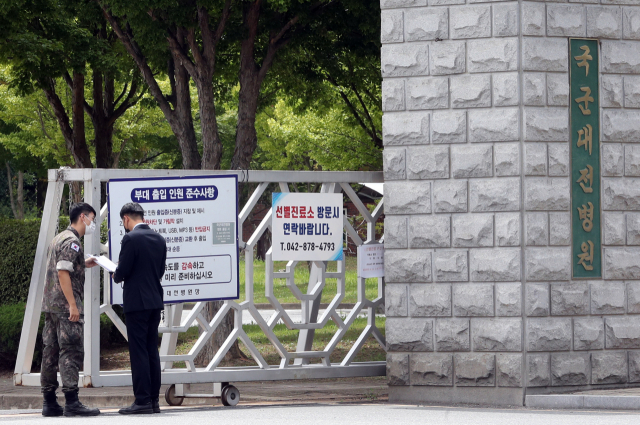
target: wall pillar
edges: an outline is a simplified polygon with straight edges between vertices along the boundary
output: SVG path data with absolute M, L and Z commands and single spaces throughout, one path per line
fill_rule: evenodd
M 587 388 L 608 384 L 623 386 L 640 385 L 640 108 L 640 7 L 627 0 L 596 0 L 588 2 L 442 0 L 381 0 L 385 201 L 386 331 L 389 353 L 387 359 L 391 401 L 522 404 L 525 388 L 528 393 Z M 569 57 L 569 37 L 600 38 L 600 133 L 602 233 L 602 279 L 572 279 L 571 201 Z

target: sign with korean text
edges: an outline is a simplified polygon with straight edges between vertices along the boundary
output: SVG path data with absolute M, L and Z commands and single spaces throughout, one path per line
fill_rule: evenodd
M 380 243 L 381 244 L 371 244 L 358 246 L 357 251 L 357 255 L 358 277 L 363 278 L 375 278 L 384 277 L 384 244 Z
M 165 303 L 229 299 L 238 299 L 239 289 L 237 207 L 237 176 L 205 176 L 178 178 L 111 179 L 108 184 L 109 253 L 112 261 L 118 261 L 122 239 L 125 233 L 119 213 L 123 205 L 129 202 L 138 202 L 145 211 L 145 222 L 150 228 L 164 237 L 167 245 L 167 258 L 162 282 Z M 110 304 L 122 304 L 123 285 L 110 282 Z
M 599 137 L 600 126 L 599 101 L 599 49 L 598 40 L 586 39 L 570 39 L 570 117 L 571 151 L 572 249 L 572 274 L 574 278 L 598 278 L 602 276 L 601 266 L 600 172 L 600 160 Z
M 272 252 L 273 260 L 280 261 L 333 261 L 342 260 L 343 256 L 343 199 L 342 194 L 288 193 L 272 193 Z

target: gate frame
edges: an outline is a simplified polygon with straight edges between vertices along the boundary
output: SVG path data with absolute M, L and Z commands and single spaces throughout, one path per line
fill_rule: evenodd
M 107 214 L 107 204 L 101 206 L 101 183 L 117 178 L 174 177 L 194 177 L 208 175 L 238 175 L 238 183 L 260 183 L 238 216 L 239 247 L 245 249 L 246 263 L 245 286 L 246 300 L 240 303 L 228 300 L 209 324 L 199 314 L 205 303 L 198 303 L 185 322 L 181 323 L 182 304 L 165 304 L 165 325 L 158 330 L 163 333 L 161 348 L 162 384 L 217 383 L 235 381 L 244 381 L 379 376 L 386 376 L 386 362 L 351 362 L 371 335 L 385 348 L 385 340 L 375 325 L 375 310 L 384 303 L 384 278 L 378 278 L 378 297 L 372 301 L 365 299 L 364 278 L 358 278 L 358 303 L 344 321 L 335 311 L 340 298 L 340 276 L 344 288 L 344 260 L 338 262 L 338 272 L 330 273 L 325 272 L 326 262 L 313 262 L 307 294 L 296 293 L 292 270 L 296 262 L 289 261 L 286 272 L 274 272 L 269 249 L 266 261 L 266 294 L 277 312 L 266 323 L 253 304 L 253 247 L 265 230 L 271 226 L 270 210 L 247 243 L 242 240 L 242 225 L 270 183 L 279 184 L 281 191 L 289 192 L 288 183 L 323 183 L 321 192 L 327 193 L 343 191 L 354 203 L 368 224 L 367 240 L 363 241 L 344 216 L 344 228 L 357 245 L 381 243 L 383 239 L 375 240 L 375 223 L 383 212 L 383 202 L 371 215 L 348 183 L 383 183 L 383 172 L 250 171 L 178 170 L 74 169 L 64 168 L 48 170 L 48 185 L 14 375 L 14 385 L 40 386 L 40 374 L 30 372 L 38 330 L 46 269 L 47 249 L 57 230 L 64 184 L 80 181 L 84 183 L 84 201 L 100 212 L 96 218 L 98 229 Z M 104 285 L 105 305 L 100 304 L 100 268 L 90 268 L 85 273 L 84 304 L 85 329 L 84 336 L 85 359 L 79 382 L 83 387 L 95 387 L 131 385 L 131 371 L 100 371 L 100 315 L 106 313 L 126 339 L 126 327 L 108 303 L 109 284 Z M 179 355 L 171 354 L 175 349 L 178 333 L 187 329 L 194 319 L 211 335 L 228 310 L 235 310 L 235 329 L 206 368 L 197 368 L 190 362 L 198 353 Z M 252 314 L 272 343 L 281 351 L 268 332 L 281 318 L 289 328 L 300 329 L 297 351 L 281 353 L 282 361 L 280 367 L 266 364 L 257 350 L 242 331 L 242 313 L 245 309 Z M 323 352 L 311 351 L 314 329 L 321 328 L 316 322 L 325 277 L 339 278 L 338 293 L 320 322 L 325 323 L 330 319 L 336 323 L 338 330 L 329 344 L 332 348 Z M 331 364 L 328 357 L 363 308 L 368 310 L 368 324 L 341 364 Z M 274 278 L 286 278 L 288 286 L 301 301 L 302 323 L 293 323 L 269 290 Z M 216 367 L 237 337 L 244 342 L 258 366 L 236 367 Z M 85 252 L 95 254 L 105 250 L 98 233 L 84 236 Z M 187 369 L 171 369 L 173 361 L 186 360 Z M 309 358 L 322 358 L 322 364 L 309 364 Z M 320 287 L 310 281 L 319 279 Z

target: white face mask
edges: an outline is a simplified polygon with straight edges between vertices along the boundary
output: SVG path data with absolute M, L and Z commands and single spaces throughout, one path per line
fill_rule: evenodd
M 87 222 L 84 222 L 85 226 L 85 233 L 86 235 L 90 235 L 94 233 L 96 228 L 96 223 L 93 221 L 92 220 L 88 226 L 86 223 Z

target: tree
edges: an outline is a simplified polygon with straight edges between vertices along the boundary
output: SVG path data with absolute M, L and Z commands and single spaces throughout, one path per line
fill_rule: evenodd
M 380 14 L 378 9 L 370 7 L 370 3 L 359 0 L 341 0 L 340 4 L 334 3 L 323 11 L 322 19 L 315 20 L 311 25 L 310 31 L 305 31 L 295 45 L 286 51 L 274 71 L 280 77 L 267 88 L 267 96 L 292 100 L 291 104 L 297 113 L 303 113 L 308 107 L 318 111 L 328 107 L 334 108 L 337 101 L 345 106 L 344 111 L 352 116 L 352 124 L 361 128 L 375 147 L 382 150 L 381 112 L 380 35 Z
M 114 164 L 113 139 L 114 124 L 125 112 L 139 101 L 143 94 L 139 75 L 131 70 L 131 64 L 119 50 L 115 38 L 110 33 L 97 5 L 90 2 L 55 1 L 51 0 L 8 1 L 0 14 L 0 60 L 10 64 L 11 83 L 24 96 L 38 89 L 42 90 L 55 116 L 66 146 L 73 158 L 73 163 L 76 167 L 91 168 L 93 164 L 91 152 L 86 138 L 85 113 L 89 114 L 94 130 L 95 162 L 98 167 L 109 168 Z M 85 93 L 85 82 L 88 74 L 91 79 L 91 91 L 94 103 L 89 105 Z M 64 95 L 65 85 L 71 93 L 69 106 L 65 107 Z M 122 91 L 117 94 L 119 79 Z
M 20 131 L 19 127 L 14 123 L 8 123 L 0 118 L 0 163 L 4 163 L 7 173 L 2 175 L 6 178 L 2 185 L 6 190 L 4 199 L 8 199 L 11 213 L 15 219 L 23 219 L 28 216 L 30 216 L 34 206 L 37 208 L 38 176 L 46 173 L 40 160 L 27 152 L 18 151 L 13 152 L 6 148 L 1 142 L 5 137 L 9 137 L 14 134 Z M 5 110 L 4 104 L 0 101 L 0 117 Z M 0 82 L 0 95 L 7 85 Z M 33 201 L 31 205 L 27 205 L 29 198 Z M 4 209 L 5 205 L 1 205 L 0 210 Z M 1 73 L 0 75 L 0 81 L 2 81 Z
M 130 55 L 135 61 L 152 93 L 181 143 L 186 168 L 220 169 L 223 147 L 220 139 L 215 110 L 215 92 L 213 80 L 216 66 L 216 52 L 223 35 L 230 12 L 232 0 L 227 0 L 223 3 L 212 1 L 199 4 L 189 2 L 175 5 L 160 4 L 156 1 L 147 1 L 135 2 L 113 0 L 109 3 L 101 2 L 101 6 L 106 17 Z M 170 56 L 170 77 L 173 69 L 175 74 L 173 87 L 177 90 L 188 86 L 189 76 L 197 87 L 203 149 L 202 161 L 197 153 L 191 115 L 186 115 L 186 104 L 180 104 L 180 93 L 176 93 L 178 98 L 175 111 L 170 107 L 169 103 L 160 89 L 150 67 L 152 56 L 166 56 L 167 51 Z M 187 102 L 185 96 L 182 101 Z
M 49 104 L 43 91 L 35 91 L 26 95 L 21 95 L 18 89 L 10 87 L 11 71 L 0 66 L 0 82 L 0 123 L 5 123 L 6 131 L 0 130 L 0 150 L 5 149 L 13 168 L 19 167 L 27 173 L 35 174 L 40 179 L 46 179 L 46 170 L 75 164 L 73 158 L 68 150 L 53 110 Z M 176 139 L 153 99 L 146 93 L 139 102 L 127 109 L 124 113 L 114 124 L 112 137 L 115 141 L 112 154 L 113 167 L 128 168 L 153 167 L 158 168 L 180 168 L 182 160 Z M 70 108 L 72 100 L 68 87 L 60 77 L 55 84 L 62 88 L 61 100 L 66 111 Z M 85 130 L 87 134 L 95 134 L 92 121 L 88 121 Z M 87 104 L 94 104 L 92 92 L 88 89 Z M 41 186 L 38 193 L 43 192 L 47 184 Z M 39 202 L 42 207 L 43 198 Z
M 279 100 L 273 107 L 267 108 L 258 116 L 257 126 L 260 143 L 257 155 L 263 167 L 267 169 L 296 170 L 328 170 L 335 171 L 358 170 L 380 170 L 382 165 L 382 152 L 374 143 L 367 132 L 353 122 L 353 117 L 344 105 L 340 104 L 336 94 L 334 92 L 334 105 L 330 107 L 309 107 L 304 111 L 298 111 L 283 99 Z M 382 115 L 378 112 L 371 118 L 375 122 L 380 122 Z

